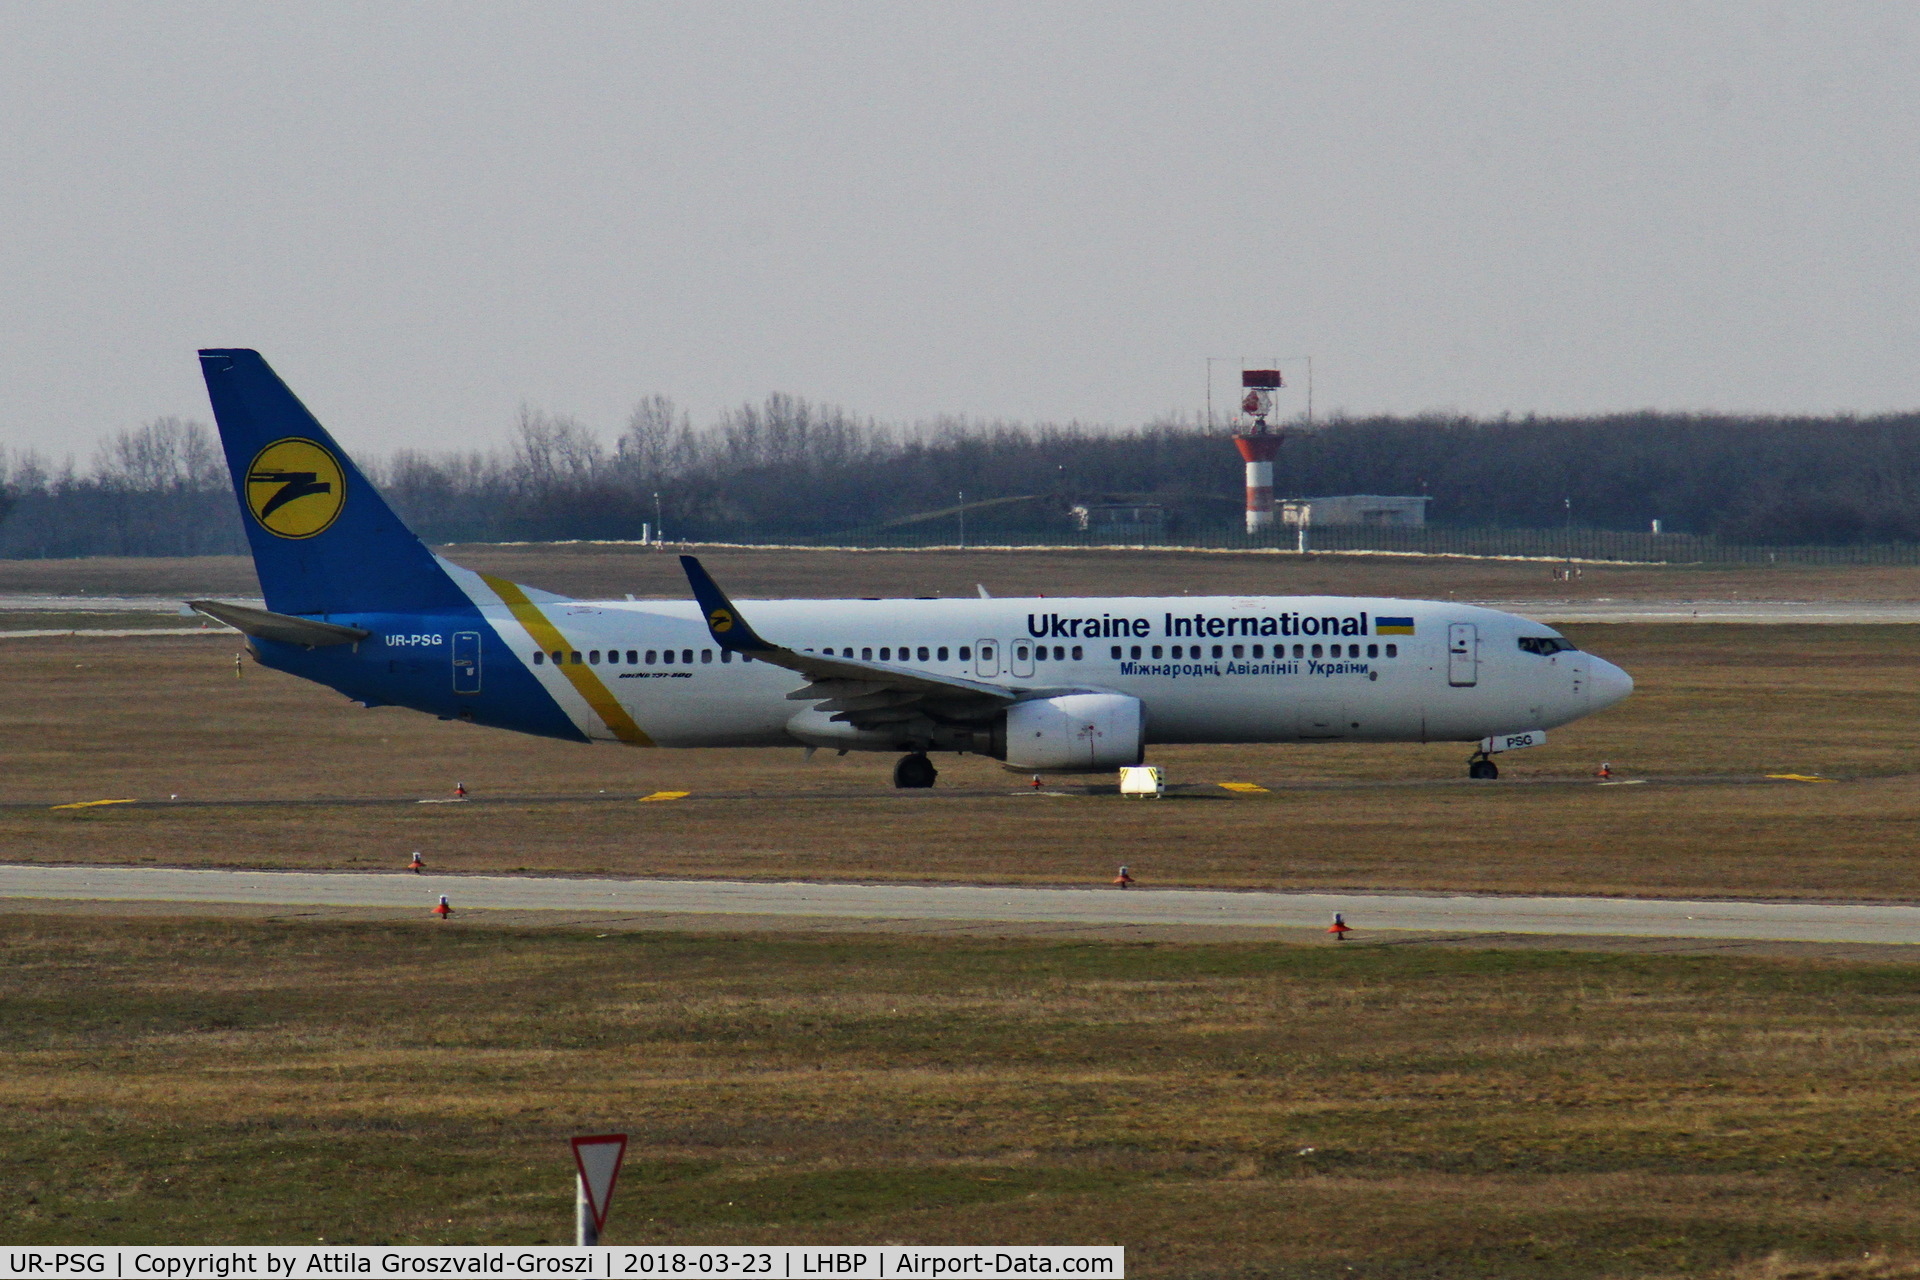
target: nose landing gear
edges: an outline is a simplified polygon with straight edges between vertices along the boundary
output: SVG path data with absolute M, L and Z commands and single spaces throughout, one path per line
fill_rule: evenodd
M 1476 780 L 1497 780 L 1499 773 L 1496 763 L 1483 751 L 1470 757 L 1468 764 L 1468 778 Z
M 924 753 L 917 752 L 903 757 L 894 767 L 893 782 L 895 787 L 903 789 L 925 789 L 935 786 L 938 774 L 933 764 Z

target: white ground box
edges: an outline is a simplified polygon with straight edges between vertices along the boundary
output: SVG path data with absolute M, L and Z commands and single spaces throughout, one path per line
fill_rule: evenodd
M 1126 766 L 1119 770 L 1119 789 L 1122 796 L 1144 797 L 1149 795 L 1159 799 L 1165 791 L 1160 769 L 1156 767 L 1146 766 Z
M 1288 527 L 1306 527 L 1323 528 L 1332 526 L 1395 527 L 1424 528 L 1426 506 L 1430 499 L 1423 496 L 1353 495 L 1287 498 L 1279 503 L 1282 524 Z

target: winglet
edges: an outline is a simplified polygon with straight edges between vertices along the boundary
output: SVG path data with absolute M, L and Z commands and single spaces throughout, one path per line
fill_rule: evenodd
M 757 634 L 695 556 L 683 555 L 679 558 L 715 643 L 724 649 L 804 675 L 813 684 L 789 697 L 821 701 L 838 695 L 820 690 L 837 682 L 856 681 L 868 691 L 890 689 L 943 698 L 988 699 L 998 706 L 1018 700 L 1021 691 L 971 679 L 845 657 L 797 651 L 769 643 Z
M 727 595 L 714 581 L 695 556 L 681 555 L 680 559 L 694 595 L 701 608 L 713 639 L 721 648 L 750 654 L 770 650 L 774 648 L 756 634 Z

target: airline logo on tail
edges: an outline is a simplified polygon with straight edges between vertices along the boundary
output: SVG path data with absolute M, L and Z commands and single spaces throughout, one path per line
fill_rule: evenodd
M 272 442 L 255 455 L 246 476 L 246 499 L 248 508 L 260 525 L 278 537 L 297 540 L 314 537 L 334 524 L 345 504 L 345 479 L 343 467 L 330 451 L 310 439 L 291 437 Z

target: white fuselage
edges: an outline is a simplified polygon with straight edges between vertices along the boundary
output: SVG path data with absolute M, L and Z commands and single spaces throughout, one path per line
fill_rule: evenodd
M 1146 740 L 1154 743 L 1377 742 L 1461 741 L 1564 724 L 1625 698 L 1633 681 L 1614 664 L 1570 648 L 1542 654 L 1538 638 L 1558 638 L 1553 628 L 1488 608 L 1438 602 L 1349 597 L 1180 597 L 1158 598 L 767 600 L 737 602 L 762 637 L 777 645 L 1026 690 L 1099 690 L 1131 695 L 1145 707 Z M 672 747 L 781 745 L 795 742 L 787 724 L 806 704 L 787 698 L 807 681 L 783 668 L 720 652 L 694 602 L 554 602 L 540 608 L 564 641 L 560 666 L 586 667 L 651 743 Z M 582 671 L 563 672 L 506 607 L 483 609 L 499 634 L 588 738 L 619 739 L 582 691 Z

